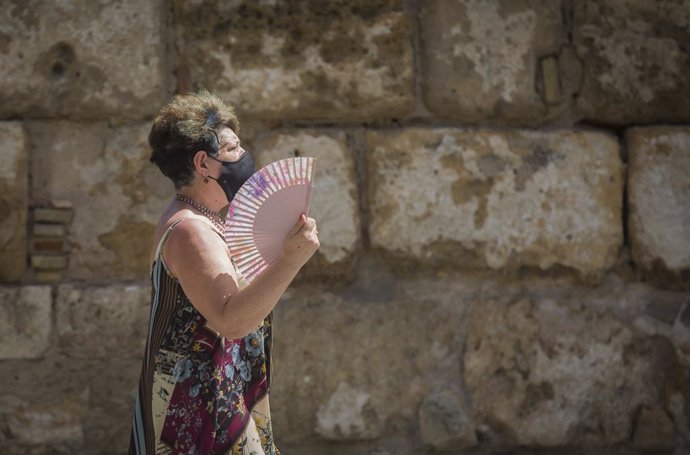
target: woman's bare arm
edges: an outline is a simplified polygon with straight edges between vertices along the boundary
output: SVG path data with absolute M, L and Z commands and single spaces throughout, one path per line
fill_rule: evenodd
M 211 327 L 227 338 L 232 339 L 243 337 L 256 328 L 273 309 L 300 269 L 314 253 L 319 246 L 314 219 L 302 216 L 288 236 L 281 257 L 248 285 L 240 291 L 227 248 L 223 240 L 204 222 L 199 220 L 182 222 L 177 225 L 166 242 L 163 251 L 165 263 L 180 282 L 185 293 Z

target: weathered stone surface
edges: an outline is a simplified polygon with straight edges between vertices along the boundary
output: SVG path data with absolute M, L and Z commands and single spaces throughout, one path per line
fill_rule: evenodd
M 121 454 L 125 451 L 129 440 L 134 399 L 141 365 L 141 357 L 128 359 L 107 358 L 103 359 L 66 358 L 56 353 L 39 360 L 15 360 L 0 362 L 0 376 L 2 380 L 2 391 L 0 395 L 0 425 L 4 430 L 0 434 L 0 453 L 11 455 L 41 455 L 63 453 Z M 36 435 L 41 430 L 44 435 Z
M 21 287 L 0 287 L 0 359 L 38 358 L 48 349 L 52 325 L 52 300 L 50 287 L 44 286 L 25 286 Z
M 316 410 L 316 433 L 325 439 L 332 440 L 351 440 L 368 439 L 378 436 L 380 431 L 380 425 L 374 425 L 367 421 L 367 415 L 376 417 L 376 410 L 371 407 L 370 395 L 366 392 L 354 388 L 346 382 L 341 382 L 333 394 Z
M 73 214 L 72 210 L 68 209 L 48 208 L 41 208 L 43 207 L 34 209 L 33 216 L 33 220 L 36 224 L 36 222 L 52 223 L 63 224 L 68 224 L 72 219 Z
M 630 234 L 633 258 L 640 267 L 647 269 L 659 267 L 677 273 L 690 270 L 690 152 L 690 128 L 680 127 L 649 127 L 632 129 L 626 132 L 626 139 L 629 157 L 628 188 L 629 215 L 628 224 Z
M 56 307 L 56 319 L 59 351 L 71 357 L 94 358 L 139 358 L 143 355 L 147 332 L 150 308 L 150 292 L 147 286 L 121 285 L 105 287 L 81 287 L 65 284 L 58 288 Z
M 85 412 L 84 426 L 85 446 L 94 453 L 106 454 L 111 453 L 121 453 L 124 447 L 128 446 L 131 433 L 132 418 L 141 365 L 141 357 L 137 358 L 118 360 L 106 359 L 99 363 L 94 362 L 99 370 L 99 374 L 94 375 L 93 379 L 89 381 L 89 403 L 88 408 Z
M 0 273 L 0 281 L 7 282 L 15 282 L 20 280 L 26 269 L 26 230 L 28 199 L 28 177 L 27 148 L 23 127 L 20 122 L 0 122 L 0 214 Z
M 477 439 L 474 425 L 460 393 L 448 390 L 444 390 L 439 392 L 433 393 L 426 397 L 419 408 L 419 421 L 422 440 L 428 446 L 436 450 L 463 450 L 477 445 Z
M 33 254 L 31 256 L 31 264 L 32 268 L 40 270 L 64 270 L 67 266 L 67 257 L 63 255 L 34 254 Z
M 315 438 L 344 441 L 365 440 L 382 437 L 393 429 L 407 435 L 416 430 L 418 404 L 433 390 L 460 383 L 459 357 L 460 327 L 464 311 L 458 296 L 460 288 L 453 283 L 444 282 L 442 286 L 429 285 L 422 295 L 408 295 L 403 291 L 389 297 L 393 300 L 373 301 L 363 293 L 335 295 L 309 287 L 301 287 L 288 292 L 276 308 L 273 380 L 271 400 L 273 423 L 277 438 L 286 443 L 294 443 Z
M 349 121 L 382 117 L 389 118 L 403 115 L 412 109 L 414 104 L 414 76 L 410 18 L 403 12 L 404 2 L 400 0 L 370 0 L 317 2 L 302 0 L 280 0 L 268 2 L 245 1 L 229 2 L 219 0 L 205 3 L 174 1 L 178 43 L 181 51 L 181 61 L 193 86 L 205 87 L 223 95 L 234 102 L 242 115 L 265 118 L 334 119 Z
M 84 412 L 84 403 L 80 397 L 66 397 L 62 401 L 54 403 L 27 403 L 18 407 L 8 420 L 8 438 L 14 447 L 10 448 L 9 453 L 45 453 L 46 448 L 65 453 L 66 450 L 79 448 L 83 445 L 84 435 L 82 424 L 82 420 Z M 19 451 L 20 446 L 23 450 Z
M 165 69 L 165 49 L 163 27 L 163 2 L 157 0 L 117 2 L 113 1 L 95 2 L 87 0 L 72 0 L 65 2 L 44 2 L 33 0 L 22 2 L 11 2 L 0 10 L 0 53 L 3 63 L 0 67 L 0 117 L 23 116 L 27 117 L 68 116 L 86 119 L 109 117 L 142 116 L 154 114 L 166 96 Z
M 580 303 L 566 299 L 559 302 L 550 298 L 532 300 L 523 299 L 500 299 L 476 302 L 470 317 L 467 350 L 464 360 L 465 384 L 472 399 L 476 422 L 483 424 L 489 437 L 511 444 L 550 446 L 577 444 L 609 445 L 627 441 L 631 434 L 633 417 L 639 405 L 655 401 L 663 385 L 663 374 L 669 367 L 666 353 L 668 341 L 644 338 L 617 320 L 583 307 Z
M 635 447 L 643 449 L 668 449 L 674 447 L 674 432 L 673 423 L 667 413 L 662 409 L 658 407 L 643 406 L 639 411 L 632 439 Z
M 58 271 L 50 271 L 40 270 L 34 272 L 34 278 L 35 282 L 40 283 L 58 283 L 62 278 L 62 272 Z
M 37 223 L 33 223 L 33 236 L 52 237 L 63 237 L 66 233 L 65 227 L 61 224 Z
M 337 274 L 346 271 L 351 274 L 352 258 L 359 243 L 360 231 L 357 183 L 355 173 L 354 157 L 347 144 L 345 133 L 313 130 L 276 132 L 256 141 L 257 156 L 256 160 L 258 168 L 273 161 L 296 156 L 307 156 L 316 158 L 315 187 L 309 215 L 317 220 L 321 246 L 315 256 L 309 261 L 307 268 L 313 273 L 328 273 L 331 266 L 331 273 Z
M 400 132 L 385 133 L 371 132 L 367 135 L 370 220 L 370 234 L 372 245 L 391 253 L 398 258 L 409 258 L 433 264 L 447 264 L 497 269 L 525 265 L 546 269 L 556 265 L 568 267 L 588 276 L 602 274 L 614 263 L 622 243 L 622 203 L 623 181 L 619 147 L 615 137 L 597 132 L 557 131 L 553 132 L 428 129 L 411 128 Z
M 488 2 L 480 0 L 435 0 L 421 2 L 422 63 L 423 87 L 427 107 L 435 113 L 467 122 L 535 123 L 549 115 L 548 107 L 537 90 L 538 64 L 539 58 L 546 55 L 556 55 L 565 40 L 565 31 L 562 26 L 560 2 L 545 0 L 503 0 Z
M 680 311 L 683 307 L 684 301 L 685 300 L 684 295 L 680 293 L 657 291 L 654 295 L 648 302 L 644 310 L 645 314 L 668 325 L 673 325 Z
M 574 2 L 573 38 L 578 55 L 584 63 L 584 77 L 580 94 L 577 102 L 578 110 L 589 120 L 617 125 L 690 120 L 690 105 L 686 101 L 690 96 L 690 79 L 686 76 L 690 70 L 690 55 L 686 46 L 690 39 L 690 4 L 684 0 L 585 0 Z
M 147 141 L 149 123 L 108 128 L 105 124 L 78 124 L 67 122 L 29 122 L 32 152 L 43 158 L 32 161 L 33 204 L 48 206 L 71 205 L 74 209 L 74 217 L 68 228 L 71 251 L 66 276 L 70 278 L 91 279 L 119 278 L 126 279 L 142 279 L 149 271 L 149 256 L 153 231 L 161 212 L 173 193 L 173 186 L 148 159 L 150 151 Z

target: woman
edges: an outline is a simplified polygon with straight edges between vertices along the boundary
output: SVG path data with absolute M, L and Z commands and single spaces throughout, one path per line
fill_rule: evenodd
M 223 238 L 219 211 L 227 205 L 241 185 L 255 170 L 251 155 L 243 149 L 237 136 L 238 122 L 231 105 L 206 91 L 195 94 L 179 95 L 161 110 L 153 123 L 149 138 L 152 149 L 151 161 L 174 183 L 177 194 L 162 214 L 155 233 L 151 259 L 152 303 L 146 348 L 135 406 L 129 454 L 279 454 L 273 442 L 268 397 L 270 383 L 271 311 L 297 273 L 319 247 L 315 220 L 302 215 L 285 240 L 281 257 L 250 284 L 244 280 L 229 253 Z

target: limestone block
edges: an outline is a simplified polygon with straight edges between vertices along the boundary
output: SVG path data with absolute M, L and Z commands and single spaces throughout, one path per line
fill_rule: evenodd
M 0 376 L 2 380 L 2 389 L 0 393 L 0 426 L 4 429 L 0 434 L 0 452 L 4 455 L 86 454 L 114 454 L 128 445 L 132 421 L 132 413 L 141 365 L 141 356 L 126 359 L 110 358 L 97 359 L 79 358 L 66 358 L 61 355 L 49 355 L 40 360 L 11 360 L 0 362 Z
M 0 282 L 15 282 L 20 280 L 26 270 L 26 242 L 28 197 L 28 169 L 26 140 L 21 122 L 0 122 L 0 214 L 0 273 Z
M 419 404 L 432 390 L 460 382 L 460 371 L 457 366 L 461 340 L 458 331 L 463 314 L 458 287 L 445 282 L 443 289 L 433 290 L 427 287 L 423 298 L 397 297 L 387 301 L 370 301 L 360 295 L 352 297 L 321 292 L 315 288 L 299 287 L 287 292 L 275 311 L 274 373 L 271 400 L 274 429 L 279 440 L 294 443 L 313 438 L 344 441 L 377 439 L 386 433 L 391 421 L 416 423 Z
M 634 415 L 641 404 L 654 401 L 663 385 L 659 382 L 668 366 L 662 364 L 670 343 L 654 339 L 643 339 L 613 317 L 597 313 L 576 301 L 548 298 L 532 300 L 526 298 L 477 300 L 470 317 L 464 366 L 465 383 L 473 403 L 475 419 L 486 427 L 484 432 L 488 439 L 503 437 L 505 443 L 524 445 L 557 446 L 572 444 L 609 445 L 626 442 L 631 434 Z
M 640 267 L 647 269 L 659 267 L 677 273 L 690 269 L 690 128 L 682 127 L 649 127 L 632 129 L 625 132 L 629 158 L 628 189 L 629 217 L 627 221 L 630 234 L 633 258 Z
M 68 237 L 71 248 L 67 277 L 83 279 L 104 278 L 139 279 L 146 277 L 149 269 L 149 256 L 154 228 L 160 214 L 174 192 L 172 184 L 148 159 L 150 153 L 147 138 L 150 127 L 148 123 L 110 127 L 102 123 L 82 124 L 61 121 L 57 122 L 29 122 L 28 129 L 31 135 L 31 148 L 36 156 L 43 157 L 32 161 L 33 190 L 34 204 L 52 206 L 69 205 L 73 207 L 73 218 L 68 228 Z
M 105 287 L 78 287 L 68 284 L 59 286 L 56 303 L 56 317 L 59 351 L 71 357 L 90 358 L 139 358 L 143 355 L 147 332 L 150 307 L 150 292 L 148 287 L 136 285 L 121 285 Z
M 410 128 L 399 132 L 371 132 L 367 135 L 370 236 L 372 245 L 394 256 L 396 261 L 402 259 L 467 267 L 509 268 L 523 266 L 534 266 L 544 269 L 558 265 L 571 268 L 586 276 L 603 274 L 615 261 L 622 242 L 622 203 L 623 181 L 619 148 L 616 137 L 597 132 L 559 130 L 550 132 Z
M 690 54 L 687 49 L 687 44 L 690 40 L 690 4 L 685 0 L 584 0 L 574 3 L 573 26 L 573 40 L 578 54 L 584 65 L 584 77 L 580 94 L 577 101 L 578 109 L 587 119 L 601 123 L 621 125 L 641 123 L 689 121 L 690 117 L 690 105 L 686 101 L 690 95 L 690 79 L 686 76 L 690 70 Z
M 281 0 L 266 2 L 244 0 L 233 2 L 216 0 L 205 3 L 174 1 L 175 20 L 182 64 L 192 86 L 207 88 L 226 97 L 236 105 L 241 116 L 283 120 L 287 118 L 356 120 L 402 116 L 414 107 L 414 69 L 410 19 L 404 12 L 404 0 L 383 0 L 331 1 L 326 4 L 300 0 Z
M 63 2 L 44 2 L 33 0 L 12 3 L 0 11 L 0 51 L 3 63 L 0 67 L 0 116 L 48 117 L 67 116 L 84 119 L 111 117 L 140 117 L 155 114 L 166 95 L 165 73 L 165 48 L 163 28 L 164 9 L 161 0 L 138 1 L 134 0 L 93 2 L 88 0 L 71 0 Z
M 538 64 L 540 56 L 558 53 L 560 46 L 566 41 L 562 24 L 560 3 L 547 0 L 501 0 L 488 2 L 481 0 L 433 0 L 421 2 L 422 81 L 426 105 L 432 112 L 466 122 L 488 121 L 498 123 L 537 123 L 548 114 L 548 107 L 537 90 Z
M 360 237 L 359 209 L 354 157 L 349 147 L 344 133 L 313 130 L 301 130 L 273 133 L 256 141 L 257 166 L 261 167 L 273 161 L 296 156 L 307 156 L 316 158 L 315 179 L 315 187 L 309 216 L 317 221 L 321 246 L 315 256 L 308 262 L 308 267 L 316 271 L 339 273 L 350 270 L 351 261 L 357 247 Z
M 47 286 L 25 286 L 21 287 L 0 287 L 0 359 L 40 358 L 48 348 L 52 325 L 52 307 L 51 288 Z
M 461 450 L 476 446 L 478 442 L 474 426 L 471 418 L 460 394 L 449 390 L 442 391 L 433 393 L 426 397 L 419 408 L 419 421 L 422 440 L 427 446 L 439 451 Z
M 82 426 L 82 420 L 84 412 L 84 404 L 81 397 L 65 397 L 62 401 L 54 403 L 25 403 L 17 409 L 15 413 L 8 419 L 8 435 L 15 449 L 20 447 L 23 449 L 21 453 L 40 453 L 41 449 L 45 450 L 49 448 L 63 452 L 80 448 L 84 440 L 84 432 Z M 9 453 L 20 453 L 11 451 Z
M 113 447 L 127 447 L 131 432 L 133 406 L 142 362 L 140 357 L 136 358 L 119 360 L 105 359 L 97 362 L 95 366 L 99 372 L 89 382 L 89 404 L 85 414 L 84 424 L 85 446 L 95 453 L 105 454 L 111 452 Z

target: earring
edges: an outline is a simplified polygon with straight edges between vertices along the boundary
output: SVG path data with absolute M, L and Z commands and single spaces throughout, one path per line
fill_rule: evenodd
M 208 181 L 208 175 L 206 174 L 204 174 L 204 183 L 208 183 L 209 179 Z

